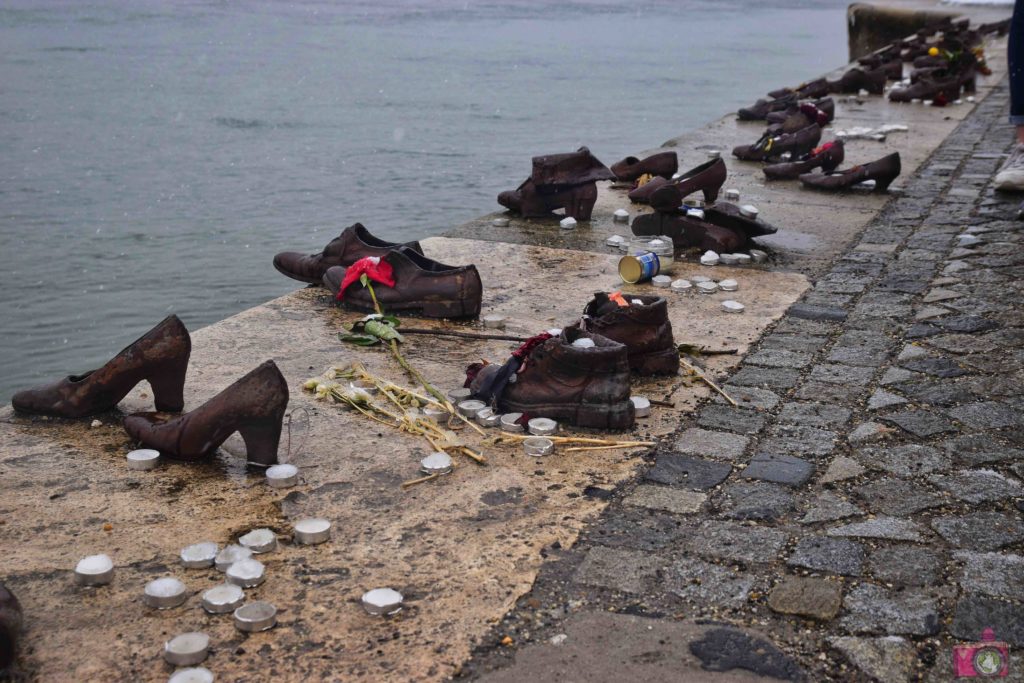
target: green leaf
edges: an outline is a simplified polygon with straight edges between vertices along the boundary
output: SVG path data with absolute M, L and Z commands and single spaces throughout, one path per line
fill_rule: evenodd
M 365 273 L 364 273 L 360 275 L 360 282 L 364 287 L 368 287 L 369 285 L 369 279 L 367 274 Z
M 380 343 L 382 340 L 375 336 L 366 334 L 339 333 L 339 337 L 340 341 L 353 344 L 359 346 L 371 346 Z

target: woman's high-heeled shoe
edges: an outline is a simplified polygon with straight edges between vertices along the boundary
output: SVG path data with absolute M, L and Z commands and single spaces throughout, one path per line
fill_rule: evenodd
M 23 626 L 23 616 L 21 606 L 17 597 L 0 581 L 0 673 L 8 670 L 13 663 L 19 648 L 19 643 Z
M 785 109 L 790 106 L 798 103 L 798 99 L 796 93 L 790 93 L 775 99 L 770 100 L 762 99 L 757 100 L 751 107 L 740 108 L 737 112 L 738 119 L 747 121 L 756 120 L 764 120 L 770 113 Z
M 12 405 L 17 412 L 69 418 L 87 417 L 113 409 L 141 381 L 148 380 L 152 388 L 157 411 L 178 412 L 183 408 L 183 388 L 191 347 L 190 334 L 177 316 L 171 315 L 119 353 L 102 367 L 82 374 L 69 376 L 48 385 L 17 392 L 12 398 Z
M 798 157 L 804 155 L 816 147 L 821 138 L 821 127 L 815 123 L 795 133 L 776 135 L 769 132 L 764 135 L 755 144 L 736 146 L 731 153 L 740 160 L 761 161 L 775 159 L 788 151 L 791 156 Z
M 900 154 L 896 152 L 873 162 L 866 164 L 855 166 L 847 170 L 829 174 L 806 173 L 798 177 L 805 186 L 817 189 L 837 191 L 848 189 L 857 184 L 870 180 L 875 180 L 874 191 L 881 192 L 886 191 L 891 183 L 901 173 L 901 165 Z
M 727 177 L 727 170 L 724 160 L 719 157 L 701 164 L 678 177 L 655 189 L 648 195 L 648 203 L 657 210 L 674 210 L 680 206 L 684 197 L 698 191 L 702 191 L 706 203 L 712 203 L 717 199 L 719 192 Z
M 764 174 L 768 180 L 784 180 L 797 179 L 801 174 L 810 172 L 816 168 L 821 167 L 825 173 L 832 173 L 844 160 L 844 144 L 842 140 L 834 140 L 823 145 L 810 153 L 808 157 L 802 160 L 768 165 L 763 168 Z
M 225 389 L 201 406 L 183 415 L 169 419 L 157 413 L 136 413 L 124 418 L 124 428 L 131 437 L 171 458 L 186 460 L 197 460 L 212 453 L 234 432 L 239 432 L 246 445 L 247 461 L 262 465 L 271 465 L 277 462 L 277 453 L 284 416 L 289 396 L 287 382 L 273 361 L 268 360 Z
M 620 182 L 633 181 L 646 174 L 667 178 L 671 178 L 678 170 L 678 158 L 676 152 L 669 151 L 654 154 L 643 159 L 630 156 L 614 164 L 610 168 Z

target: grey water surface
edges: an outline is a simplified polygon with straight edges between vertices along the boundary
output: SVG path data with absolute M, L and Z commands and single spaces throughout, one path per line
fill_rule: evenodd
M 279 250 L 317 251 L 344 227 L 358 220 L 387 239 L 423 238 L 498 208 L 493 197 L 525 179 L 533 154 L 570 151 L 584 143 L 607 164 L 712 120 L 778 86 L 795 84 L 846 62 L 845 0 L 496 1 L 394 0 L 339 2 L 91 0 L 15 0 L 0 3 L 0 398 L 6 401 L 16 388 L 97 366 L 173 311 L 193 330 L 301 286 L 275 272 L 270 259 Z

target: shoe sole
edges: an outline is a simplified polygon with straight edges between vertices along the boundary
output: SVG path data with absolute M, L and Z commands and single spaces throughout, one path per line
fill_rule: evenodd
M 319 279 L 311 279 L 299 276 L 289 272 L 279 267 L 277 263 L 273 263 L 275 269 L 280 273 L 291 279 L 310 284 L 314 284 L 323 286 L 322 277 Z
M 564 403 L 548 404 L 525 404 L 503 401 L 505 412 L 521 412 L 536 417 L 546 417 L 571 424 L 575 426 L 605 430 L 626 430 L 635 424 L 635 410 L 632 402 L 627 398 L 625 401 L 609 404 Z

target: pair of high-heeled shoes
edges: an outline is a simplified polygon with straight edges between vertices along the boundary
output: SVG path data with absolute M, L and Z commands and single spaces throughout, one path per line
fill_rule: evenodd
M 18 413 L 71 418 L 83 418 L 110 411 L 142 380 L 148 381 L 152 390 L 156 412 L 133 413 L 124 419 L 123 426 L 131 437 L 169 457 L 184 460 L 196 460 L 210 455 L 234 432 L 239 432 L 245 442 L 248 461 L 262 465 L 275 464 L 289 392 L 286 381 L 273 361 L 267 360 L 198 408 L 176 417 L 167 415 L 184 409 L 184 385 L 191 349 L 190 335 L 179 317 L 171 315 L 120 352 L 100 368 L 78 375 L 71 375 L 46 385 L 17 392 L 12 399 L 12 406 Z
M 419 242 L 391 243 L 373 236 L 363 225 L 356 223 L 346 229 L 319 253 L 281 252 L 274 257 L 274 266 L 280 273 L 299 281 L 326 286 L 343 306 L 362 311 L 375 311 L 374 299 L 349 270 L 358 262 L 369 257 L 389 271 L 392 283 L 374 282 L 373 287 L 377 302 L 390 313 L 413 313 L 432 318 L 465 318 L 478 316 L 482 303 L 482 282 L 475 265 L 452 266 L 424 257 Z

